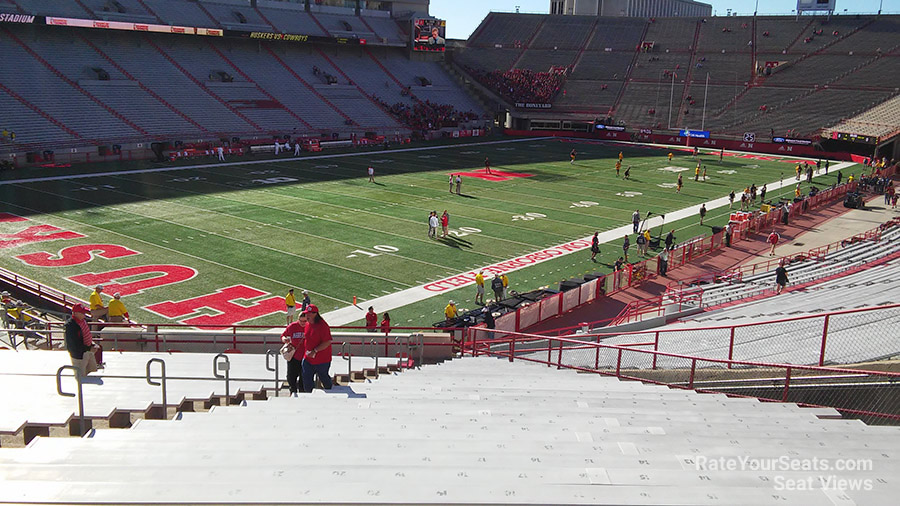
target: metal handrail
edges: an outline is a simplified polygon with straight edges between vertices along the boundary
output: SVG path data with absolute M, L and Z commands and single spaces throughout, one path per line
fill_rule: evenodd
M 373 357 L 375 361 L 375 373 L 377 377 L 378 375 L 378 362 L 377 343 L 376 339 L 371 339 L 369 343 L 373 348 L 373 349 L 376 350 L 372 355 L 372 359 Z
M 82 436 L 87 433 L 85 421 L 83 395 L 82 380 L 79 369 L 70 365 L 61 366 L 57 371 L 56 376 L 56 381 L 57 391 L 60 396 L 71 397 L 77 397 L 79 409 L 79 415 L 80 433 Z M 72 370 L 77 383 L 77 393 L 69 393 L 63 391 L 61 382 L 62 376 L 62 371 L 68 369 Z
M 410 341 L 412 336 L 396 336 L 394 339 L 394 346 L 400 350 L 396 353 L 398 354 L 400 359 L 400 368 L 402 369 L 404 366 L 404 361 L 410 359 Z M 403 352 L 403 342 L 405 339 L 405 343 L 406 353 Z
M 161 386 L 162 392 L 162 402 L 163 414 L 167 419 L 167 387 L 166 364 L 164 360 L 159 358 L 152 358 L 146 362 L 146 380 L 149 385 L 156 386 Z M 158 382 L 153 381 L 151 374 L 151 365 L 154 363 L 160 363 L 160 381 Z
M 225 379 L 225 393 L 226 397 L 230 397 L 230 358 L 224 353 L 220 353 L 215 356 L 213 362 L 213 374 L 215 378 L 221 379 Z M 219 369 L 224 370 L 224 375 L 219 374 Z M 220 363 L 219 358 L 224 358 L 224 362 Z
M 278 397 L 280 389 L 279 380 L 279 361 L 278 359 L 279 353 L 273 350 L 267 350 L 265 358 L 266 362 L 266 369 L 269 371 L 274 371 L 275 375 L 275 396 Z M 270 366 L 270 356 L 275 356 L 274 367 Z
M 348 377 L 352 382 L 352 355 L 349 351 L 349 343 L 343 342 L 341 345 L 341 350 L 340 352 L 342 359 L 348 362 Z

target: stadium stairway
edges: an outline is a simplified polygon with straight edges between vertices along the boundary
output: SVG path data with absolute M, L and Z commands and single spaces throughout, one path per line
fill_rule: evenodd
M 215 355 L 208 353 L 154 353 L 105 351 L 104 356 L 105 368 L 88 376 L 83 382 L 84 413 L 88 428 L 94 426 L 122 428 L 130 426 L 134 420 L 144 418 L 168 418 L 179 412 L 207 409 L 214 405 L 237 403 L 249 398 L 258 399 L 276 395 L 275 386 L 282 387 L 287 366 L 279 356 L 272 357 L 279 362 L 279 381 L 275 381 L 274 362 L 268 362 L 265 355 L 227 354 L 230 366 L 228 386 L 223 378 L 213 376 Z M 77 400 L 56 393 L 58 367 L 71 364 L 66 351 L 6 351 L 0 353 L 0 433 L 4 446 L 27 444 L 37 435 L 81 435 Z M 331 372 L 338 383 L 350 383 L 399 369 L 399 359 L 382 357 L 377 360 L 364 356 L 353 356 L 352 363 L 335 356 Z M 147 382 L 148 362 L 151 358 L 165 361 L 167 381 L 166 410 L 162 409 L 161 388 Z M 74 393 L 77 385 L 69 370 L 62 375 L 62 389 Z M 149 369 L 154 380 L 158 382 L 161 374 L 158 363 Z
M 252 401 L 165 421 L 142 420 L 125 431 L 94 431 L 86 438 L 39 438 L 26 448 L 0 451 L 0 502 L 198 502 L 232 504 L 275 502 L 306 503 L 355 503 L 690 504 L 755 505 L 896 504 L 899 433 L 895 427 L 867 426 L 858 421 L 834 419 L 836 411 L 695 393 L 487 358 L 466 358 L 366 383 L 301 397 Z M 775 479 L 816 480 L 819 470 L 741 468 L 726 470 L 707 465 L 714 459 L 767 461 L 782 458 L 862 459 L 872 465 L 865 471 L 829 471 L 839 478 L 871 480 L 872 487 L 858 490 L 773 491 Z

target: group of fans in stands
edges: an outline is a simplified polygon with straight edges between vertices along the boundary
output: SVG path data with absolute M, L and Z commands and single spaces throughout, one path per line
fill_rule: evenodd
M 553 67 L 547 72 L 538 72 L 528 69 L 515 69 L 504 71 L 496 70 L 487 72 L 466 66 L 467 71 L 483 84 L 495 90 L 508 99 L 515 102 L 536 103 L 549 103 L 562 89 L 563 85 L 571 67 Z
M 400 102 L 390 105 L 376 98 L 391 114 L 414 131 L 424 135 L 428 131 L 437 130 L 444 127 L 456 127 L 460 123 L 480 119 L 475 112 L 463 112 L 456 109 L 453 105 L 433 103 L 427 100 L 423 102 L 417 101 L 411 104 Z

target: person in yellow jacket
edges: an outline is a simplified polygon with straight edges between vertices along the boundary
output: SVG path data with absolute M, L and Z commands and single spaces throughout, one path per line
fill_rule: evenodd
M 284 301 L 285 300 L 287 316 L 286 315 L 287 320 L 286 324 L 289 325 L 292 323 L 295 311 L 296 301 L 294 295 L 294 289 L 289 289 L 288 293 L 285 297 Z
M 449 320 L 458 317 L 458 311 L 454 301 L 450 300 L 444 310 L 445 318 Z
M 503 289 L 503 297 L 504 299 L 508 298 L 508 290 L 509 280 L 506 274 L 504 272 L 500 277 L 502 283 Z
M 117 292 L 114 295 L 108 306 L 108 316 L 110 322 L 123 322 L 130 319 L 128 312 L 121 300 L 121 294 Z
M 476 288 L 476 292 L 475 303 L 478 304 L 484 305 L 484 280 L 483 269 L 475 276 Z
M 671 162 L 673 158 L 673 153 L 671 152 L 669 152 L 667 156 L 669 162 Z
M 108 308 L 103 304 L 103 300 L 101 294 L 104 288 L 104 285 L 97 285 L 89 298 L 91 321 L 96 321 L 102 319 L 107 322 L 108 316 Z

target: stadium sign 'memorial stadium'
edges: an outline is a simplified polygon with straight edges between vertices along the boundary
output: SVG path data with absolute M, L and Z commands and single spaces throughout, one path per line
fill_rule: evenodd
M 35 22 L 36 16 L 32 15 L 16 14 L 4 13 L 0 13 L 0 22 L 7 23 L 30 24 Z

